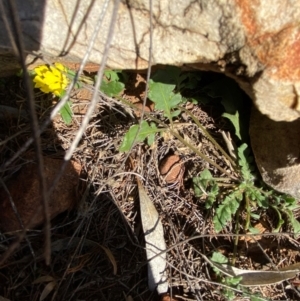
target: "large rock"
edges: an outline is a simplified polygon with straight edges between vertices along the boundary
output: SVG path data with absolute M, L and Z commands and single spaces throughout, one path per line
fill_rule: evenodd
M 255 157 L 257 165 L 265 182 L 277 190 L 291 195 L 300 199 L 300 119 L 290 122 L 277 122 L 270 119 L 255 109 L 252 112 L 250 126 L 251 142 L 253 150 L 255 150 Z
M 300 28 L 297 23 L 300 18 L 300 0 L 283 1 L 279 0 L 239 0 L 225 1 L 219 0 L 181 1 L 153 0 L 153 21 L 152 64 L 189 65 L 198 67 L 201 62 L 203 68 L 222 71 L 236 79 L 255 102 L 261 112 L 268 115 L 274 120 L 292 121 L 299 117 L 300 104 L 298 103 L 300 67 L 299 51 L 300 47 Z M 106 12 L 105 0 L 91 1 L 64 1 L 47 1 L 17 0 L 17 4 L 25 46 L 29 53 L 38 52 L 49 62 L 60 59 L 72 62 L 80 62 L 86 52 L 88 44 L 95 30 L 98 21 L 104 13 L 102 24 L 89 58 L 89 62 L 100 63 L 105 47 L 113 10 L 118 9 L 117 18 L 114 25 L 115 29 L 107 63 L 110 68 L 131 69 L 142 69 L 148 66 L 150 34 L 149 0 L 140 0 L 122 1 L 116 8 L 113 1 L 109 1 Z M 11 45 L 7 29 L 0 17 L 0 45 L 3 55 L 1 60 L 7 62 Z M 1 74 L 15 71 L 16 65 L 11 61 L 11 71 L 7 64 L 1 64 L 0 70 Z M 32 63 L 35 56 L 30 55 L 28 59 L 28 64 Z
M 79 63 L 84 56 L 99 19 L 104 15 L 100 31 L 93 46 L 88 62 L 100 64 L 104 53 L 113 9 L 118 9 L 114 29 L 114 33 L 106 65 L 111 68 L 130 69 L 145 69 L 148 65 L 150 38 L 150 20 L 153 25 L 151 52 L 152 64 L 166 64 L 222 72 L 235 79 L 253 100 L 260 112 L 277 121 L 294 121 L 300 117 L 300 105 L 299 101 L 300 89 L 300 29 L 299 25 L 300 13 L 300 0 L 285 1 L 279 0 L 233 0 L 229 1 L 217 0 L 182 1 L 153 0 L 153 15 L 150 16 L 149 0 L 135 0 L 121 1 L 118 6 L 113 6 L 117 1 L 98 0 L 94 1 L 16 0 L 25 46 L 28 52 L 27 63 L 32 67 L 40 62 L 33 60 L 37 57 L 32 52 L 38 53 L 47 63 L 61 60 L 74 64 Z M 9 39 L 9 27 L 6 29 L 0 14 L 0 75 L 6 75 L 16 71 L 17 64 L 11 58 L 11 43 Z M 276 139 L 276 135 L 273 131 L 268 134 L 272 141 Z M 294 122 L 286 125 L 293 132 Z M 8 10 L 4 15 L 9 16 Z M 258 151 L 254 145 L 254 152 Z M 270 156 L 267 160 L 273 160 Z

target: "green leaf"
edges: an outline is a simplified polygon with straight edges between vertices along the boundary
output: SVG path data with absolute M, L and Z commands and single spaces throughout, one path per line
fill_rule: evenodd
M 291 225 L 293 229 L 295 234 L 299 234 L 300 232 L 300 224 L 299 222 L 295 217 L 292 211 L 291 211 L 287 209 L 286 211 L 285 209 L 285 212 Z
M 166 83 L 156 82 L 152 79 L 150 80 L 149 89 L 149 93 L 148 95 L 150 100 L 152 100 L 155 104 L 155 108 L 159 110 L 163 110 L 164 112 L 164 116 L 168 117 L 171 121 L 172 117 L 172 109 L 178 105 L 182 100 L 182 98 L 180 94 L 175 94 L 173 91 L 175 87 L 175 85 Z
M 246 191 L 247 194 L 251 200 L 256 202 L 259 207 L 268 208 L 269 206 L 268 197 L 262 193 L 261 193 L 259 189 L 254 186 L 250 185 L 248 185 Z
M 155 123 L 151 122 L 150 126 L 153 130 L 154 131 L 150 134 L 149 135 L 147 139 L 148 145 L 152 145 L 153 144 L 155 139 L 155 135 L 158 129 L 157 128 Z
M 122 143 L 119 150 L 122 152 L 125 152 L 130 150 L 134 144 L 135 143 L 143 142 L 148 136 L 148 142 L 150 142 L 154 141 L 154 137 L 156 132 L 158 132 L 158 130 L 155 124 L 151 124 L 151 126 L 146 122 L 148 121 L 142 121 L 140 131 L 139 130 L 139 125 L 135 125 L 131 126 L 129 130 L 125 135 Z
M 216 200 L 219 193 L 219 188 L 216 182 L 208 169 L 204 169 L 198 177 L 194 177 L 193 180 L 193 186 L 196 198 L 197 197 L 201 197 L 204 193 L 205 191 L 207 196 L 205 205 L 206 209 L 212 208 L 211 207 Z
M 213 82 L 205 87 L 204 87 L 203 91 L 207 93 L 210 96 L 214 98 L 220 97 L 222 99 L 221 102 L 225 109 L 225 112 L 223 116 L 231 120 L 235 128 L 235 132 L 239 135 L 236 135 L 243 141 L 247 140 L 248 134 L 248 128 L 249 118 L 245 118 L 250 114 L 246 114 L 249 110 L 245 102 L 243 93 L 236 82 L 229 78 L 225 77 L 220 80 Z
M 258 229 L 254 227 L 249 227 L 248 230 L 253 234 L 259 234 L 260 233 L 259 229 Z
M 230 120 L 234 127 L 236 136 L 241 140 L 242 140 L 240 129 L 239 113 L 237 110 L 234 114 L 224 113 L 223 112 L 222 116 Z
M 240 283 L 243 278 L 242 276 L 239 276 L 235 277 L 226 277 L 224 283 L 230 286 L 236 286 Z
M 274 209 L 278 216 L 278 221 L 277 225 L 275 229 L 272 230 L 275 232 L 279 232 L 279 231 L 284 223 L 284 219 L 283 221 L 281 213 L 279 210 L 276 206 L 272 206 L 273 210 Z
M 72 121 L 72 118 L 73 114 L 70 104 L 72 103 L 69 101 L 67 101 L 65 105 L 61 108 L 60 113 L 62 118 L 65 123 L 65 124 L 69 125 Z
M 240 202 L 243 198 L 243 192 L 239 190 L 237 190 L 228 195 L 219 207 L 217 208 L 215 216 L 213 217 L 213 221 L 216 232 L 220 231 L 226 226 L 227 222 L 231 221 L 233 216 L 239 208 Z
M 100 89 L 104 94 L 110 97 L 117 96 L 122 92 L 125 86 L 125 84 L 121 82 L 115 81 L 113 81 L 107 82 L 103 80 L 101 84 Z
M 213 252 L 211 259 L 211 261 L 221 264 L 223 264 L 228 263 L 228 259 L 222 254 L 219 252 Z
M 120 75 L 121 71 L 115 70 L 105 70 L 104 73 L 105 77 L 110 81 L 115 81 L 115 82 L 120 80 Z
M 256 214 L 252 212 L 251 213 L 250 215 L 253 219 L 258 220 L 260 219 L 260 215 L 258 214 Z
M 250 151 L 248 145 L 245 143 L 243 143 L 238 149 L 238 156 L 239 160 L 238 161 L 241 168 L 241 172 L 244 180 L 249 182 L 252 183 L 253 183 L 254 179 L 251 168 L 249 163 L 251 162 L 252 158 L 251 159 L 249 155 Z

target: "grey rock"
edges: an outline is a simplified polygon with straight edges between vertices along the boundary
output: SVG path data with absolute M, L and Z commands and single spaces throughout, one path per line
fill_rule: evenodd
M 250 129 L 251 143 L 257 165 L 264 181 L 266 183 L 275 189 L 283 193 L 289 194 L 297 198 L 300 198 L 300 121 L 299 119 L 292 122 L 277 122 L 270 119 L 254 108 L 251 115 Z
M 151 65 L 166 64 L 180 66 L 193 69 L 210 70 L 223 73 L 235 79 L 248 94 L 261 113 L 280 123 L 270 122 L 268 133 L 264 131 L 258 134 L 262 139 L 261 143 L 273 145 L 278 137 L 279 126 L 283 126 L 283 121 L 289 121 L 284 128 L 296 131 L 293 127 L 300 115 L 300 62 L 299 58 L 300 40 L 300 0 L 284 1 L 280 0 L 232 1 L 215 0 L 183 1 L 153 0 L 153 13 L 151 17 L 148 0 L 123 0 L 116 6 L 117 1 L 97 0 L 80 1 L 76 0 L 59 1 L 55 0 L 16 0 L 16 12 L 19 17 L 24 46 L 26 50 L 28 67 L 32 68 L 41 63 L 51 63 L 59 61 L 68 64 L 80 63 L 86 52 L 98 22 L 102 17 L 101 28 L 95 40 L 88 59 L 90 63 L 101 64 L 106 45 L 113 10 L 117 10 L 117 18 L 113 25 L 114 33 L 106 64 L 107 67 L 122 69 L 146 69 L 149 63 L 149 51 L 151 47 Z M 253 148 L 266 182 L 278 189 L 291 190 L 283 187 L 294 185 L 294 194 L 298 190 L 296 165 L 291 165 L 290 161 L 283 158 L 277 167 L 278 157 L 271 156 L 263 160 L 258 152 L 261 147 L 251 129 Z M 12 59 L 16 51 L 11 37 L 16 37 L 12 24 L 10 12 L 7 7 L 1 8 L 2 1 L 0 1 L 0 76 L 9 75 L 17 71 L 20 66 L 17 59 Z M 288 174 L 281 176 L 285 167 L 293 167 L 290 173 L 294 175 L 287 185 Z M 288 148 L 295 143 L 293 134 L 285 136 L 285 142 Z M 150 20 L 153 26 L 152 37 L 150 33 Z M 264 168 L 264 162 L 269 162 Z M 264 140 L 262 134 L 267 135 Z

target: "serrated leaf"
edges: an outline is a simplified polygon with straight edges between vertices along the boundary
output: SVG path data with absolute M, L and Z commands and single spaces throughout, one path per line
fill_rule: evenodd
M 213 252 L 211 259 L 211 261 L 218 263 L 223 264 L 228 262 L 228 259 L 225 257 L 227 256 L 225 256 L 219 252 Z
M 193 186 L 196 198 L 197 197 L 201 197 L 204 193 L 205 191 L 207 198 L 206 196 L 205 208 L 207 209 L 211 208 L 217 197 L 219 193 L 219 188 L 216 182 L 208 169 L 204 169 L 198 177 L 194 177 L 193 180 Z
M 65 124 L 69 125 L 72 121 L 73 114 L 70 104 L 72 103 L 68 101 L 67 101 L 65 105 L 61 108 L 60 113 L 60 114 L 62 118 L 65 123 Z
M 234 192 L 227 196 L 223 202 L 219 206 L 216 211 L 216 213 L 214 217 L 213 216 L 213 221 L 216 232 L 220 231 L 226 226 L 227 222 L 231 221 L 233 216 L 236 212 L 239 207 L 241 199 L 242 201 L 243 196 L 242 192 L 238 190 Z
M 250 184 L 247 188 L 246 192 L 248 196 L 251 200 L 256 202 L 259 207 L 268 208 L 269 206 L 269 204 L 267 196 L 261 193 L 255 186 L 250 186 Z
M 125 86 L 125 84 L 121 82 L 117 81 L 113 81 L 107 82 L 103 80 L 101 84 L 100 89 L 104 94 L 110 97 L 117 96 L 122 92 Z
M 149 99 L 155 103 L 155 108 L 164 112 L 164 116 L 168 117 L 171 121 L 172 117 L 172 109 L 176 107 L 182 100 L 182 98 L 180 94 L 175 94 L 173 91 L 175 87 L 175 85 L 158 82 L 154 82 L 151 78 L 149 86 Z
M 142 120 L 140 132 L 139 129 L 139 125 L 134 125 L 130 127 L 129 131 L 125 134 L 121 145 L 119 149 L 121 152 L 125 152 L 130 150 L 135 142 L 136 143 L 142 142 L 148 137 L 150 137 L 150 142 L 154 141 L 153 136 L 158 130 L 155 124 L 152 124 L 150 127 L 147 121 L 143 121 Z
M 122 72 L 121 71 L 113 70 L 105 70 L 104 73 L 105 77 L 110 81 L 115 81 L 115 82 L 120 80 L 120 76 L 118 75 Z
M 248 145 L 245 143 L 244 143 L 239 147 L 238 148 L 238 156 L 239 160 L 238 161 L 241 168 L 241 172 L 244 180 L 252 183 L 254 179 L 253 174 L 252 176 L 252 171 L 249 164 L 249 153 L 250 151 Z
M 209 181 L 213 180 L 213 178 L 209 170 L 208 169 L 204 169 L 200 174 L 198 177 L 193 177 L 193 186 L 196 198 L 197 197 L 199 197 L 203 195 L 203 191 L 206 191 L 207 186 L 208 188 Z

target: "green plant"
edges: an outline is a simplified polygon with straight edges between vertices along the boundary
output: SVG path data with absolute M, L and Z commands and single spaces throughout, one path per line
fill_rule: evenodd
M 128 151 L 134 143 L 142 142 L 143 141 L 147 138 L 148 142 L 149 145 L 153 144 L 155 138 L 155 134 L 160 130 L 156 127 L 155 123 L 150 123 L 150 126 L 148 122 L 143 120 L 140 126 L 140 131 L 139 129 L 139 125 L 133 125 L 125 135 L 123 139 L 122 143 L 120 147 L 120 151 Z
M 178 105 L 187 101 L 187 99 L 183 97 L 180 92 L 182 89 L 186 89 L 184 82 L 188 79 L 190 80 L 194 79 L 189 87 L 194 87 L 196 80 L 200 78 L 192 75 L 192 73 L 181 74 L 180 68 L 168 66 L 165 69 L 159 70 L 150 78 L 148 97 L 155 105 L 155 109 L 162 111 L 164 116 L 165 116 L 172 127 L 174 117 L 178 116 L 182 112 Z M 152 137 L 147 141 L 150 146 L 154 141 L 155 133 L 161 132 L 168 129 L 166 126 L 159 128 L 152 123 L 149 125 L 147 121 L 142 121 L 140 125 L 141 129 L 138 131 L 139 125 L 132 125 L 126 134 L 120 147 L 120 151 L 129 151 L 135 143 L 142 142 L 149 136 Z M 152 118 L 157 124 L 159 121 Z
M 217 232 L 221 231 L 227 224 L 233 220 L 239 209 L 243 206 L 246 212 L 246 220 L 243 229 L 246 231 L 257 231 L 251 225 L 251 218 L 256 219 L 260 217 L 252 210 L 259 208 L 266 209 L 271 207 L 278 214 L 278 222 L 275 231 L 279 230 L 285 222 L 282 217 L 283 214 L 291 225 L 295 233 L 300 233 L 300 224 L 293 215 L 293 210 L 300 208 L 295 199 L 288 196 L 276 193 L 275 191 L 263 189 L 256 186 L 254 173 L 253 158 L 250 154 L 250 149 L 246 143 L 242 143 L 237 150 L 237 158 L 240 177 L 240 181 L 235 185 L 234 189 L 227 193 L 225 197 L 220 193 L 217 181 L 208 170 L 204 170 L 199 176 L 193 178 L 194 191 L 196 196 L 200 197 L 205 195 L 206 199 L 205 207 L 208 209 L 212 207 L 215 202 L 219 203 L 213 218 L 214 227 Z M 235 132 L 238 138 L 242 137 L 240 130 L 240 120 L 234 117 L 240 115 L 237 113 L 232 113 L 233 119 L 230 117 L 229 119 L 235 127 Z M 235 111 L 231 105 L 231 112 Z
M 251 224 L 251 219 L 257 219 L 261 216 L 257 212 L 271 207 L 277 213 L 279 222 L 276 231 L 284 224 L 282 215 L 287 219 L 296 233 L 300 233 L 300 224 L 293 215 L 293 211 L 297 206 L 295 199 L 256 186 L 254 161 L 247 144 L 248 138 L 247 130 L 248 126 L 245 112 L 247 108 L 243 102 L 244 101 L 242 93 L 236 84 L 228 78 L 224 78 L 197 89 L 201 95 L 207 94 L 206 100 L 219 97 L 225 111 L 222 116 L 228 119 L 232 124 L 239 146 L 236 151 L 237 161 L 233 161 L 192 114 L 179 105 L 188 99 L 182 96 L 182 92 L 199 86 L 201 75 L 194 73 L 181 73 L 180 69 L 175 67 L 166 67 L 165 69 L 159 70 L 150 78 L 148 96 L 154 102 L 156 110 L 161 110 L 167 123 L 163 122 L 148 114 L 146 114 L 152 122 L 142 120 L 140 124 L 131 126 L 126 134 L 120 147 L 120 151 L 129 151 L 135 143 L 140 143 L 146 139 L 149 146 L 154 142 L 156 133 L 167 131 L 205 160 L 233 179 L 232 189 L 220 189 L 219 179 L 215 179 L 207 168 L 201 174 L 193 178 L 193 185 L 196 197 L 205 197 L 205 207 L 209 209 L 217 206 L 213 219 L 215 230 L 219 232 L 236 217 L 237 212 L 241 213 L 244 209 L 246 218 L 243 227 L 245 231 L 256 231 Z M 173 120 L 183 111 L 189 115 L 205 135 L 215 146 L 231 163 L 239 177 L 235 178 L 181 137 L 179 133 L 175 130 Z M 108 74 L 111 81 L 117 83 L 121 80 L 119 74 Z M 187 100 L 197 101 L 193 97 Z M 119 90 L 124 86 L 120 85 Z
M 59 63 L 55 63 L 53 66 L 41 65 L 35 68 L 31 73 L 32 77 L 33 77 L 34 87 L 39 89 L 45 93 L 52 93 L 56 97 L 60 99 L 65 96 L 67 86 L 70 82 L 76 76 L 75 72 L 71 70 Z M 109 96 L 117 96 L 123 90 L 125 86 L 122 81 L 126 80 L 126 76 L 123 72 L 115 70 L 105 70 L 103 78 L 100 88 L 102 92 Z M 61 116 L 63 120 L 66 124 L 70 124 L 72 122 L 72 118 L 73 114 L 71 106 L 71 102 L 69 99 L 60 111 Z M 76 89 L 82 87 L 84 83 L 92 84 L 94 82 L 88 77 L 84 76 L 80 76 L 79 79 L 75 85 Z
M 222 283 L 221 292 L 224 297 L 229 300 L 233 300 L 236 296 L 236 292 L 241 294 L 248 298 L 252 301 L 268 301 L 259 294 L 254 294 L 249 291 L 243 284 L 243 276 L 248 273 L 252 274 L 250 270 L 243 270 L 237 269 L 228 264 L 228 259 L 222 254 L 218 252 L 213 252 L 212 256 L 209 261 L 205 256 L 207 262 L 209 262 L 217 276 L 220 283 Z M 259 270 L 253 278 L 258 278 L 255 282 L 259 282 L 259 272 Z M 248 275 L 248 282 L 250 277 Z
M 240 288 L 239 284 L 242 279 L 242 277 L 230 277 L 228 276 L 224 277 L 224 276 L 219 270 L 214 267 L 213 268 L 213 269 L 220 281 L 224 285 L 221 290 L 222 290 L 222 295 L 229 300 L 233 300 L 236 296 L 235 292 L 230 288 Z M 222 264 L 224 264 L 228 263 L 228 259 L 225 256 L 218 252 L 214 252 L 211 258 L 211 262 Z
M 117 96 L 124 90 L 125 86 L 124 82 L 125 82 L 127 78 L 125 74 L 121 71 L 117 70 L 105 70 L 104 73 L 103 79 L 100 86 L 100 90 L 105 94 L 110 97 Z

